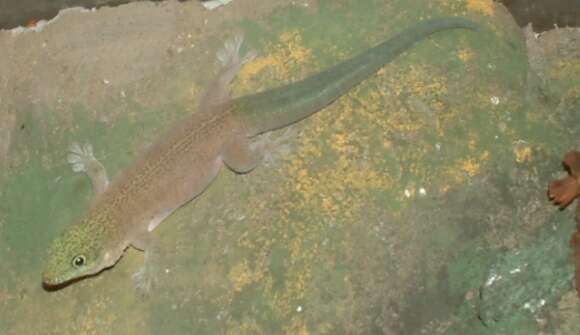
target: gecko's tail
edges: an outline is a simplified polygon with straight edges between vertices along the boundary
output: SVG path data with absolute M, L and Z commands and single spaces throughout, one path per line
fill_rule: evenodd
M 456 17 L 447 17 L 423 21 L 414 26 L 403 31 L 379 45 L 355 57 L 340 63 L 326 70 L 306 79 L 284 86 L 252 95 L 241 97 L 232 101 L 234 111 L 249 127 L 249 137 L 262 133 L 287 126 L 309 116 L 332 102 L 356 85 L 376 72 L 383 66 L 416 43 L 436 32 L 446 30 L 460 28 L 474 30 L 479 30 L 479 25 L 467 19 Z

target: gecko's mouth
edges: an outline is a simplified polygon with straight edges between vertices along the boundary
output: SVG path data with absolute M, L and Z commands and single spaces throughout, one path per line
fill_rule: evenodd
M 58 278 L 47 278 L 43 276 L 42 282 L 42 286 L 45 290 L 50 291 L 55 291 L 69 285 L 69 282 L 61 280 Z
M 109 266 L 104 268 L 91 271 L 85 268 L 82 272 L 68 273 L 64 276 L 58 276 L 46 271 L 42 275 L 42 285 L 45 290 L 50 291 L 54 291 L 59 290 L 70 285 L 87 278 L 93 277 L 104 271 L 108 269 L 113 266 Z
M 42 281 L 43 287 L 53 287 L 62 285 L 67 283 L 69 281 L 64 278 L 58 276 L 54 276 L 48 273 L 43 273 L 42 277 Z
M 42 287 L 47 291 L 56 291 L 68 286 L 72 284 L 85 278 L 87 276 L 76 277 L 78 278 L 67 279 L 60 277 L 54 277 L 43 273 L 42 280 Z

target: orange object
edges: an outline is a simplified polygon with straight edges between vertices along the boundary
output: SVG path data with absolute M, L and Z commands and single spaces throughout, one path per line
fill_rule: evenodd
M 574 199 L 580 195 L 580 184 L 579 180 L 580 174 L 580 152 L 574 151 L 570 151 L 565 156 L 564 163 L 568 171 L 569 175 L 561 179 L 551 182 L 548 189 L 548 195 L 553 202 L 563 208 L 570 204 Z
M 38 24 L 39 20 L 35 18 L 31 18 L 28 22 L 27 20 L 26 27 L 28 28 L 32 28 L 36 26 Z
M 580 152 L 574 151 L 569 151 L 565 156 L 563 162 L 567 170 L 569 175 L 565 177 L 550 183 L 548 189 L 548 195 L 551 200 L 562 208 L 564 208 L 580 195 Z M 577 203 L 575 219 L 577 229 L 572 235 L 570 242 L 572 248 L 576 266 L 575 277 L 575 285 L 578 297 L 580 298 L 580 204 Z

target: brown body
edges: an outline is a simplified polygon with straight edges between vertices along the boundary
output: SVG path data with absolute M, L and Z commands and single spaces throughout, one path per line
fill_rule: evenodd
M 141 236 L 150 232 L 167 216 L 176 209 L 205 190 L 217 174 L 222 164 L 222 155 L 227 144 L 227 140 L 232 138 L 232 132 L 242 132 L 239 122 L 235 122 L 230 112 L 225 108 L 216 107 L 209 111 L 193 114 L 168 131 L 165 135 L 128 168 L 113 179 L 107 190 L 97 197 L 83 221 L 108 226 L 107 233 L 116 235 L 108 238 L 122 250 Z

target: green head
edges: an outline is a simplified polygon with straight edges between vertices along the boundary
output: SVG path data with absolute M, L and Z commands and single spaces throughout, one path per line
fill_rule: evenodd
M 102 270 L 113 265 L 120 257 L 120 255 L 114 255 L 107 250 L 106 237 L 98 225 L 93 225 L 83 222 L 70 226 L 61 236 L 54 240 L 49 250 L 47 262 L 43 274 L 43 284 L 50 286 L 56 286 L 70 281 L 79 278 L 98 273 Z

